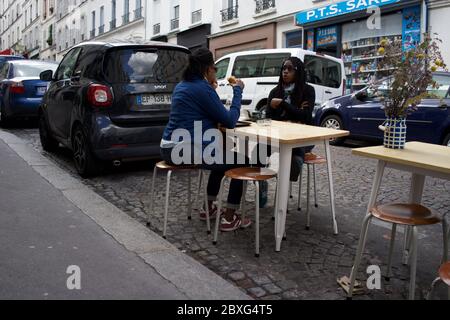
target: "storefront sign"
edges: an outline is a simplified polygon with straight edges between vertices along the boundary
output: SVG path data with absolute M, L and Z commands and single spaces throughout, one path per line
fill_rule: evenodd
M 420 43 L 421 35 L 421 6 L 416 6 L 412 7 L 403 9 L 403 23 L 402 32 L 403 50 L 407 51 L 415 47 Z
M 316 49 L 318 48 L 325 47 L 332 45 L 336 45 L 338 41 L 338 28 L 335 24 L 335 26 L 333 26 L 322 28 L 317 28 L 317 32 Z
M 318 8 L 307 10 L 301 12 L 296 15 L 296 24 L 301 25 L 313 22 L 354 12 L 365 10 L 372 6 L 377 6 L 379 7 L 400 2 L 400 0 L 348 0 Z

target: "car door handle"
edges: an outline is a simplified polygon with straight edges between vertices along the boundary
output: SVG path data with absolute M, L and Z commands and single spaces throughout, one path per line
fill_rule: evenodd
M 222 83 L 223 84 L 219 84 L 220 87 L 224 87 L 226 85 Z
M 332 94 L 332 92 L 327 90 L 326 92 L 325 90 L 325 93 L 330 94 Z
M 440 109 L 444 109 L 444 110 L 448 108 L 448 105 L 446 104 L 442 104 L 437 107 Z

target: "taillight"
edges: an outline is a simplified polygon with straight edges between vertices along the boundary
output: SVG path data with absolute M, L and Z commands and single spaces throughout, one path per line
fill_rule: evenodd
M 24 94 L 25 92 L 25 88 L 22 82 L 13 82 L 10 87 L 10 92 L 14 94 Z
M 91 84 L 88 89 L 88 100 L 91 105 L 98 107 L 109 107 L 112 105 L 113 99 L 112 93 L 110 88 L 108 86 L 97 84 Z

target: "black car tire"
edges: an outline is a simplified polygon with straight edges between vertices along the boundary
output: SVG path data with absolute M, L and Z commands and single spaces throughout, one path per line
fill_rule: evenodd
M 43 150 L 44 150 L 48 152 L 53 152 L 58 148 L 59 144 L 57 140 L 53 138 L 50 131 L 44 114 L 42 112 L 39 117 L 39 130 L 40 140 Z
M 86 134 L 82 127 L 78 125 L 75 129 L 72 136 L 72 144 L 73 152 L 75 167 L 79 174 L 83 178 L 87 178 L 92 177 L 100 173 L 100 162 L 95 157 L 90 148 Z
M 0 105 L 0 126 L 6 128 L 7 128 L 10 123 L 10 120 L 6 113 L 5 109 L 4 109 L 3 105 Z
M 443 144 L 445 146 L 446 146 L 450 147 L 450 133 L 448 133 L 444 139 Z
M 337 115 L 333 115 L 326 116 L 321 122 L 321 127 L 330 128 L 332 128 L 338 130 L 344 130 L 342 119 Z M 338 138 L 330 140 L 330 144 L 335 145 L 340 145 L 344 143 L 345 139 L 346 138 Z

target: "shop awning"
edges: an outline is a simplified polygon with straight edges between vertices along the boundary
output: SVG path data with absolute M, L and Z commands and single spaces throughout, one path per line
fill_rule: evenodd
M 373 6 L 377 6 L 381 8 L 382 12 L 386 12 L 401 9 L 422 2 L 421 0 L 347 0 L 325 6 L 314 8 L 297 13 L 295 17 L 296 25 L 306 28 L 323 26 L 335 23 L 339 23 L 368 16 L 367 9 Z

